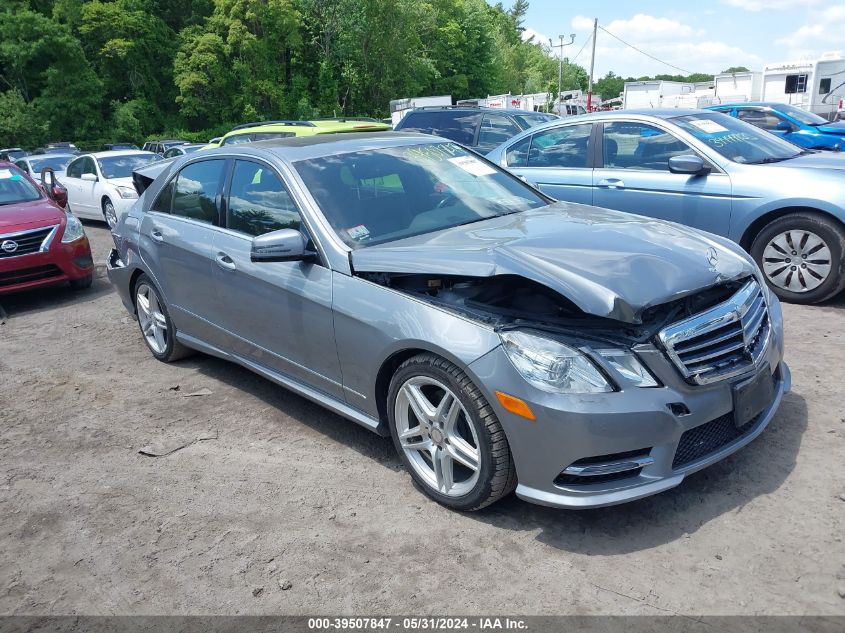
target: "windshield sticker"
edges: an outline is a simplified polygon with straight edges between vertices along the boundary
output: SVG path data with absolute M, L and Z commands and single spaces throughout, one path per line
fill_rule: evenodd
M 465 171 L 475 176 L 485 176 L 495 174 L 495 170 L 491 167 L 480 160 L 470 156 L 459 156 L 461 157 L 449 158 L 449 162 L 459 167 Z
M 694 120 L 690 120 L 689 123 L 697 128 L 707 134 L 717 134 L 727 132 L 729 130 L 716 122 L 708 119 L 698 119 Z
M 345 229 L 347 233 L 352 239 L 357 240 L 362 240 L 367 238 L 371 235 L 369 231 L 365 225 L 357 225 L 357 226 Z

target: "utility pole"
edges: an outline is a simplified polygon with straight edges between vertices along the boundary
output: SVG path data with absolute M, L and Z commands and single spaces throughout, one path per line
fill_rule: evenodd
M 575 34 L 569 34 L 570 40 L 571 41 L 564 43 L 564 35 L 559 35 L 560 43 L 559 45 L 554 45 L 550 37 L 549 41 L 550 48 L 560 48 L 559 63 L 558 92 L 556 100 L 560 107 L 560 95 L 562 91 L 562 80 L 563 58 L 563 47 L 573 44 L 575 38 Z M 561 114 L 559 110 L 557 114 Z
M 594 18 L 594 26 L 592 38 L 592 50 L 590 66 L 587 100 L 587 112 L 591 111 L 592 96 L 594 67 L 597 35 L 597 18 Z

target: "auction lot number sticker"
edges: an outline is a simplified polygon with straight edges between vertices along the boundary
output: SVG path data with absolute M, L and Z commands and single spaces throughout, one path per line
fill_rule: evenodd
M 440 631 L 453 630 L 487 631 L 508 630 L 528 630 L 527 622 L 519 618 L 499 617 L 432 617 L 342 617 L 308 618 L 308 629 L 316 631 L 342 630 L 363 631 L 405 630 L 409 631 L 426 630 Z

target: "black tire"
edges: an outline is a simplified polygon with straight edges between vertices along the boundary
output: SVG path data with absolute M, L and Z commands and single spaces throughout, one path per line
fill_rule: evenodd
M 91 287 L 93 282 L 93 273 L 92 273 L 84 277 L 78 279 L 70 280 L 70 286 L 75 290 L 83 290 Z
M 506 436 L 495 413 L 479 389 L 462 370 L 452 363 L 434 354 L 427 353 L 410 358 L 400 365 L 392 378 L 388 394 L 387 409 L 391 436 L 400 458 L 417 486 L 427 495 L 439 503 L 456 510 L 467 511 L 478 510 L 495 502 L 514 491 L 517 483 L 516 470 Z M 433 378 L 451 389 L 465 409 L 468 424 L 472 424 L 479 441 L 480 464 L 478 481 L 470 491 L 459 497 L 448 496 L 438 491 L 420 477 L 411 465 L 400 443 L 395 416 L 395 404 L 400 387 L 409 379 L 417 376 Z
M 110 230 L 114 229 L 118 221 L 115 208 L 112 202 L 109 198 L 104 198 L 102 202 L 102 206 L 103 218 Z M 114 217 L 114 224 L 109 219 L 108 208 L 110 208 L 112 213 Z
M 167 330 L 166 345 L 162 351 L 155 350 L 150 344 L 141 328 L 142 337 L 149 350 L 157 360 L 168 363 L 181 359 L 194 353 L 194 351 L 177 341 L 175 335 L 176 330 L 166 305 L 162 299 L 159 291 L 147 275 L 141 274 L 137 279 L 132 291 L 133 301 L 137 313 L 138 290 L 143 286 L 148 287 L 155 294 L 160 311 L 165 318 Z M 142 321 L 138 318 L 139 328 Z
M 779 234 L 792 230 L 801 231 L 808 231 L 817 235 L 827 244 L 831 255 L 831 271 L 825 281 L 815 288 L 804 292 L 795 292 L 779 287 L 767 279 L 771 288 L 780 299 L 786 302 L 800 304 L 812 304 L 821 302 L 836 295 L 845 288 L 845 262 L 842 257 L 845 252 L 845 232 L 840 224 L 823 214 L 808 211 L 786 215 L 766 225 L 755 238 L 751 247 L 751 255 L 762 270 L 764 265 L 763 256 L 764 250 L 771 240 Z

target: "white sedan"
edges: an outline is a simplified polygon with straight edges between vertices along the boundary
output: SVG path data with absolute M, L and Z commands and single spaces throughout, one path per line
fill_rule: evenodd
M 133 150 L 109 151 L 81 155 L 68 164 L 65 174 L 61 181 L 68 191 L 68 205 L 75 215 L 84 219 L 105 220 L 110 228 L 114 227 L 119 219 L 134 203 L 138 196 L 133 184 L 132 175 L 133 170 L 154 161 L 161 159 L 160 155 L 150 152 Z
M 32 155 L 20 159 L 14 162 L 17 166 L 29 174 L 35 180 L 40 181 L 41 173 L 44 168 L 49 168 L 53 169 L 56 178 L 60 183 L 64 180 L 66 167 L 76 156 L 75 154 L 65 153 L 56 153 L 54 154 Z

